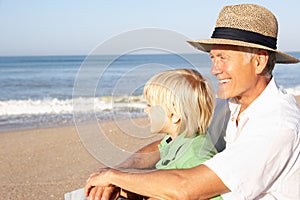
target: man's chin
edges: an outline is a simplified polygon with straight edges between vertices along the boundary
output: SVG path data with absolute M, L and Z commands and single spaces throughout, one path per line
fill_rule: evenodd
M 217 98 L 221 99 L 225 99 L 232 98 L 231 94 L 230 93 L 225 91 L 225 90 L 219 88 L 217 94 Z
M 225 99 L 230 98 L 228 96 L 223 93 L 219 94 L 221 93 L 218 93 L 217 98 L 221 99 Z

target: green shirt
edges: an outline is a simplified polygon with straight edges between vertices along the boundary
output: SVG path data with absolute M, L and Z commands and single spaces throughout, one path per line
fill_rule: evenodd
M 191 168 L 196 166 L 213 157 L 217 152 L 217 151 L 211 141 L 209 134 L 205 134 L 197 135 L 190 137 L 185 137 L 185 133 L 181 133 L 175 140 L 168 141 L 170 137 L 168 134 L 166 135 L 158 146 L 160 153 L 161 158 L 156 164 L 156 169 L 180 169 Z M 217 200 L 223 199 L 219 196 L 210 199 Z

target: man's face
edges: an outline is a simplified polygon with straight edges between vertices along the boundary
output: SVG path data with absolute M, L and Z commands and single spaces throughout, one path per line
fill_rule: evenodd
M 255 63 L 254 59 L 250 59 L 246 56 L 244 52 L 240 51 L 235 47 L 226 45 L 214 45 L 210 52 L 210 56 L 212 61 L 211 74 L 215 76 L 218 80 L 218 97 L 223 99 L 238 97 L 239 100 L 241 100 L 249 98 L 253 98 L 253 95 L 256 95 L 256 85 L 258 80 L 258 76 L 256 73 Z

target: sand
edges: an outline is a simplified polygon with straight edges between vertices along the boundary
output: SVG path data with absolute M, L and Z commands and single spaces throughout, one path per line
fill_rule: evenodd
M 63 199 L 64 193 L 77 189 L 84 186 L 86 180 L 90 174 L 98 168 L 105 166 L 88 151 L 81 139 L 75 126 L 68 127 L 61 127 L 5 132 L 0 133 L 0 144 L 1 148 L 0 157 L 0 199 L 28 199 L 32 200 L 49 199 Z M 154 137 L 143 139 L 121 134 L 115 123 L 110 122 L 101 123 L 101 128 L 108 132 L 111 140 L 118 145 L 123 149 L 133 152 L 145 144 L 158 139 Z M 86 128 L 81 126 L 81 128 L 89 129 L 94 126 L 89 124 Z M 111 157 L 110 153 L 108 150 L 105 155 Z M 146 119 L 140 119 L 141 122 L 145 122 Z
M 93 125 L 76 127 L 76 126 L 61 127 L 27 130 L 4 132 L 0 133 L 0 145 L 1 149 L 0 156 L 0 199 L 28 199 L 32 200 L 49 199 L 63 199 L 64 193 L 83 187 L 89 174 L 99 168 L 104 166 L 102 160 L 97 157 L 98 155 L 92 152 L 89 145 L 84 141 L 83 130 L 90 132 L 96 132 L 93 128 L 100 128 L 108 134 L 106 135 L 112 143 L 124 150 L 129 152 L 133 152 L 148 143 L 158 138 L 156 137 L 147 137 L 141 138 L 134 135 L 122 134 L 121 129 L 126 132 L 137 132 L 137 130 L 131 130 L 124 127 L 130 123 L 124 122 L 125 125 L 120 129 L 118 124 L 111 122 L 104 122 L 98 127 Z M 145 119 L 138 119 L 136 123 L 144 125 L 148 123 Z M 112 158 L 110 151 L 105 150 L 106 157 Z M 300 106 L 300 95 L 296 98 Z M 148 136 L 148 133 L 142 133 Z M 97 140 L 93 140 L 96 144 Z

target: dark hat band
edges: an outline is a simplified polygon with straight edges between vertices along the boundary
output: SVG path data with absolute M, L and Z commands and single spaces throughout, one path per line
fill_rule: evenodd
M 235 40 L 251 43 L 262 45 L 273 49 L 277 49 L 277 39 L 272 37 L 249 31 L 234 28 L 224 27 L 216 27 L 211 37 L 212 38 L 226 39 Z

